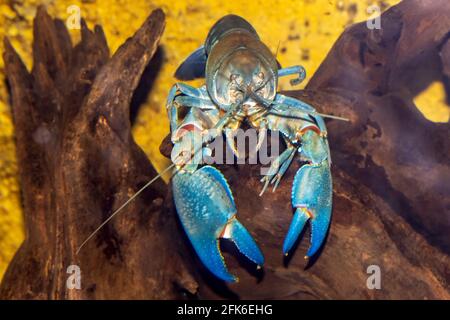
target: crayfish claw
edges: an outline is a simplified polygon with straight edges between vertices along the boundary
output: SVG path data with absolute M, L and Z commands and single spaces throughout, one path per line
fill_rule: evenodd
M 309 219 L 309 216 L 305 213 L 304 208 L 297 208 L 292 219 L 292 221 L 285 239 L 283 246 L 283 254 L 287 256 L 293 247 L 297 239 L 304 227 L 306 223 Z
M 198 247 L 193 244 L 198 256 L 202 262 L 215 276 L 224 281 L 229 282 L 238 282 L 238 278 L 230 273 L 227 268 L 222 254 L 220 250 L 219 243 L 218 239 L 212 238 L 214 239 L 203 239 L 202 243 Z
M 310 220 L 311 228 L 311 245 L 305 257 L 311 257 L 316 254 L 322 245 L 326 237 L 331 218 L 331 210 L 332 188 L 330 168 L 326 160 L 319 164 L 314 165 L 308 164 L 303 166 L 297 173 L 294 179 L 292 194 L 292 204 L 296 209 L 288 232 L 283 245 L 283 253 L 287 254 L 293 247 L 308 220 Z
M 231 240 L 235 244 L 239 251 L 243 254 L 250 260 L 256 264 L 259 269 L 264 263 L 264 258 L 262 253 L 252 237 L 247 230 L 234 216 L 229 222 L 226 226 L 222 235 L 222 238 Z
M 225 281 L 232 282 L 238 281 L 236 277 L 229 273 L 220 250 L 219 239 L 224 238 L 233 241 L 241 253 L 258 265 L 262 265 L 264 261 L 262 254 L 254 240 L 245 228 L 236 218 L 236 208 L 231 191 L 223 175 L 216 168 L 209 166 L 205 166 L 193 172 L 179 172 L 174 175 L 172 182 L 175 205 L 183 227 L 198 256 L 207 269 L 217 277 Z

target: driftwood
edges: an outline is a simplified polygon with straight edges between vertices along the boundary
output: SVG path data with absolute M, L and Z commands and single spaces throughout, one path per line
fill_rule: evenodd
M 96 298 L 161 298 L 176 297 L 172 287 L 178 282 L 188 288 L 193 282 L 183 267 L 183 259 L 178 259 L 177 251 L 182 247 L 177 242 L 174 220 L 160 213 L 167 187 L 160 180 L 100 233 L 86 248 L 76 255 L 76 249 L 87 235 L 119 205 L 156 174 L 142 150 L 135 144 L 130 131 L 130 101 L 144 69 L 154 54 L 164 27 L 164 15 L 161 10 L 154 11 L 134 36 L 130 39 L 111 57 L 101 27 L 91 31 L 83 23 L 81 42 L 73 48 L 63 23 L 48 16 L 44 9 L 40 8 L 35 19 L 34 68 L 29 75 L 7 40 L 4 56 L 12 98 L 25 217 L 26 239 L 11 264 L 2 282 L 1 297 L 6 298 L 61 299 Z M 70 264 L 81 267 L 83 290 L 66 290 L 67 268 Z
M 261 298 L 268 299 L 367 298 L 450 299 L 450 125 L 428 122 L 413 104 L 413 97 L 433 80 L 442 80 L 450 89 L 450 3 L 446 0 L 410 0 L 395 6 L 382 15 L 382 30 L 369 30 L 364 23 L 352 26 L 343 33 L 305 90 L 286 93 L 312 104 L 321 112 L 349 117 L 351 124 L 329 120 L 328 127 L 333 162 L 334 196 L 333 220 L 326 244 L 319 256 L 308 264 L 303 258 L 309 239 L 309 231 L 305 232 L 294 254 L 287 258 L 282 257 L 281 246 L 291 218 L 290 191 L 292 178 L 301 163 L 294 162 L 276 193 L 267 192 L 261 199 L 257 194 L 261 187 L 259 165 L 223 165 L 219 167 L 229 181 L 236 199 L 239 218 L 255 237 L 266 258 L 264 269 L 258 272 L 227 243 L 222 244 L 229 269 L 242 280 L 236 284 L 224 284 L 210 275 L 199 262 L 180 227 L 167 186 L 159 180 L 105 228 L 76 256 L 75 249 L 99 223 L 156 173 L 130 135 L 129 104 L 142 73 L 156 49 L 164 24 L 163 12 L 156 10 L 135 34 L 110 58 L 101 28 L 90 31 L 83 24 L 81 43 L 72 48 L 67 32 L 60 21 L 51 19 L 41 7 L 35 20 L 34 66 L 30 75 L 7 40 L 4 58 L 11 91 L 26 228 L 26 239 L 8 269 L 0 288 L 0 298 L 62 299 L 141 298 Z M 82 290 L 66 288 L 66 268 L 72 264 L 80 265 L 82 273 Z M 381 271 L 381 290 L 369 290 L 366 285 L 369 265 L 378 265 Z M 160 148 L 164 155 L 170 153 L 171 143 L 166 139 Z

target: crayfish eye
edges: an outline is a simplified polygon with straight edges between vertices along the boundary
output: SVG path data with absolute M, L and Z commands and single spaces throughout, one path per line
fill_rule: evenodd
M 239 82 L 241 81 L 238 81 L 242 78 L 241 75 L 237 74 L 231 74 L 230 77 L 230 82 L 235 85 L 239 85 L 240 84 Z
M 261 71 L 256 73 L 253 76 L 253 81 L 254 85 L 258 86 L 263 84 L 265 77 L 265 76 L 264 72 Z

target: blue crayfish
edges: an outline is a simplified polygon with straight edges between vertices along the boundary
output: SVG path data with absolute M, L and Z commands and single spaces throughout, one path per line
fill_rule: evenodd
M 231 190 L 224 176 L 213 166 L 190 161 L 196 152 L 202 153 L 202 148 L 222 133 L 235 153 L 233 134 L 244 121 L 257 130 L 280 131 L 287 147 L 276 159 L 262 179 L 264 192 L 271 182 L 276 188 L 297 152 L 307 163 L 296 172 L 292 189 L 292 202 L 295 212 L 283 245 L 284 255 L 289 253 L 308 220 L 311 224 L 311 244 L 306 256 L 310 257 L 316 254 L 324 241 L 330 223 L 332 204 L 332 179 L 330 171 L 331 160 L 324 117 L 339 118 L 318 113 L 313 107 L 299 100 L 277 93 L 278 77 L 295 76 L 290 84 L 299 84 L 305 77 L 305 69 L 300 66 L 281 68 L 273 54 L 261 40 L 254 28 L 244 19 L 235 15 L 227 15 L 219 20 L 211 29 L 203 46 L 196 50 L 180 65 L 175 75 L 179 80 L 190 80 L 196 78 L 205 78 L 205 85 L 196 88 L 183 83 L 176 83 L 169 92 L 167 109 L 170 121 L 171 139 L 174 145 L 172 159 L 176 168 L 172 183 L 175 206 L 184 229 L 203 264 L 217 277 L 226 281 L 237 281 L 228 271 L 219 247 L 219 238 L 230 239 L 245 256 L 259 266 L 263 265 L 264 257 L 251 235 L 236 217 L 237 211 Z M 192 149 L 192 140 L 195 136 L 201 141 L 200 150 Z

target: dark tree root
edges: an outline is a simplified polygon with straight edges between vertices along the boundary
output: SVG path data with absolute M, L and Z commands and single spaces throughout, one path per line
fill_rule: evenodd
M 49 17 L 44 9 L 39 8 L 34 24 L 35 36 L 33 45 L 34 65 L 32 72 L 28 73 L 20 59 L 7 40 L 4 58 L 11 90 L 26 227 L 26 239 L 5 274 L 0 291 L 1 298 L 63 299 L 143 298 L 148 299 L 184 297 L 183 291 L 196 292 L 197 284 L 188 271 L 186 264 L 189 259 L 179 257 L 183 247 L 174 216 L 168 217 L 162 207 L 168 188 L 162 181 L 158 181 L 108 225 L 76 255 L 76 248 L 96 227 L 131 195 L 156 174 L 144 153 L 135 143 L 130 132 L 130 100 L 143 72 L 156 50 L 165 25 L 163 11 L 155 10 L 135 34 L 111 58 L 101 26 L 91 31 L 83 23 L 81 42 L 73 48 L 64 23 Z M 82 291 L 66 289 L 67 267 L 74 264 L 81 268 Z

